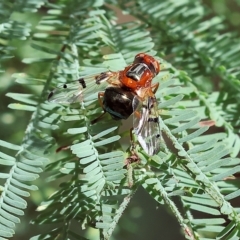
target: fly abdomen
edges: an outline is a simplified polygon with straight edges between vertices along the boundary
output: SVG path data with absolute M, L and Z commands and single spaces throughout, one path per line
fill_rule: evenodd
M 122 88 L 116 87 L 108 87 L 105 91 L 103 101 L 103 107 L 105 111 L 109 113 L 112 117 L 114 120 L 127 119 L 133 112 L 133 108 L 132 104 L 134 96 L 136 95 L 132 92 L 127 90 L 123 90 Z

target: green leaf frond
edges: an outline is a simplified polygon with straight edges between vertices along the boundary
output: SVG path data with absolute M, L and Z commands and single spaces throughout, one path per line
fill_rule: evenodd
M 1 185 L 1 198 L 0 217 L 1 215 L 0 233 L 1 239 L 8 239 L 14 235 L 14 229 L 16 224 L 20 222 L 19 217 L 24 214 L 23 210 L 26 208 L 27 204 L 26 200 L 23 199 L 30 196 L 29 191 L 33 191 L 38 189 L 37 187 L 31 184 L 31 182 L 38 178 L 38 174 L 42 172 L 42 167 L 44 163 L 46 164 L 47 159 L 40 156 L 33 149 L 29 143 L 28 147 L 31 148 L 31 152 L 27 150 L 26 145 L 18 146 L 1 140 L 0 143 L 1 149 L 7 149 L 16 152 L 17 150 L 15 157 L 5 154 L 3 150 L 0 152 L 1 160 L 0 162 L 3 167 L 4 165 L 6 169 L 10 169 L 9 173 L 5 173 L 3 172 L 0 174 L 1 182 L 5 180 L 4 186 Z
M 118 3 L 121 8 L 145 22 L 151 27 L 152 33 L 157 47 L 161 48 L 157 50 L 163 51 L 167 54 L 171 54 L 171 61 L 177 64 L 181 63 L 180 67 L 184 66 L 184 69 L 192 73 L 195 81 L 204 75 L 209 77 L 209 73 L 220 77 L 225 85 L 235 91 L 239 91 L 240 87 L 239 79 L 240 75 L 239 70 L 239 40 L 234 33 L 228 33 L 224 32 L 225 28 L 224 21 L 221 17 L 213 16 L 210 9 L 200 1 L 189 0 L 181 1 L 158 2 L 151 0 L 149 1 L 139 1 L 137 5 L 133 4 L 129 6 L 128 1 L 111 1 Z M 231 38 L 231 44 L 228 43 Z
M 64 141 L 71 145 L 70 149 L 72 153 L 69 157 L 65 157 L 52 164 L 48 165 L 47 169 L 52 170 L 58 166 L 62 166 L 61 170 L 50 177 L 51 182 L 57 180 L 67 175 L 71 176 L 71 180 L 62 184 L 61 190 L 56 192 L 44 207 L 47 208 L 38 218 L 35 222 L 42 223 L 53 223 L 57 219 L 61 220 L 64 225 L 67 221 L 70 227 L 70 222 L 74 219 L 81 219 L 84 224 L 93 224 L 103 230 L 103 234 L 109 234 L 113 228 L 111 224 L 112 220 L 105 217 L 104 209 L 109 208 L 116 208 L 117 203 L 108 205 L 109 199 L 114 198 L 122 199 L 131 192 L 124 180 L 126 175 L 127 170 L 123 168 L 124 164 L 124 153 L 121 151 L 112 151 L 113 148 L 119 149 L 117 130 L 120 123 L 112 120 L 102 121 L 92 125 L 90 123 L 102 110 L 96 100 L 97 95 L 93 93 L 93 97 L 85 99 L 79 110 L 79 106 L 67 107 L 52 104 L 48 107 L 53 109 L 56 115 L 59 113 L 59 120 L 64 122 L 61 129 L 64 135 Z M 92 73 L 93 69 L 86 55 L 84 63 L 91 66 L 79 67 L 77 47 L 80 39 L 84 43 L 84 37 L 88 38 L 91 33 L 91 39 L 94 39 L 94 44 L 88 44 L 84 47 L 86 51 L 78 54 L 91 54 L 96 44 L 104 48 L 108 47 L 117 53 L 104 56 L 105 61 L 94 66 L 99 70 L 110 68 L 110 70 L 119 70 L 131 62 L 137 52 L 150 50 L 153 45 L 148 46 L 143 49 L 136 44 L 136 50 L 129 54 L 127 42 L 120 44 L 121 39 L 132 38 L 138 38 L 141 42 L 152 43 L 150 38 L 144 39 L 149 33 L 139 34 L 140 26 L 137 27 L 133 24 L 128 24 L 121 26 L 116 26 L 111 24 L 104 14 L 104 11 L 93 11 L 88 14 L 93 17 L 91 24 L 89 18 L 86 25 L 81 24 L 78 32 L 69 39 L 71 51 L 65 53 L 61 53 L 61 57 L 55 69 L 53 80 L 70 79 L 77 79 L 82 75 L 88 75 Z M 60 228 L 58 234 L 65 236 L 70 229 L 67 228 Z M 63 212 L 57 212 L 53 211 L 59 203 Z M 34 47 L 47 52 L 46 48 L 35 44 Z M 53 231 L 51 236 L 53 237 L 57 232 Z M 66 124 L 73 126 L 67 129 Z M 106 231 L 106 226 L 110 227 Z M 57 141 L 61 141 L 59 137 Z M 39 60 L 34 59 L 34 62 Z
M 9 105 L 10 109 L 30 111 L 34 112 L 26 131 L 22 144 L 18 146 L 1 141 L 0 164 L 9 167 L 9 172 L 0 174 L 1 179 L 6 180 L 5 185 L 1 186 L 0 223 L 0 236 L 6 239 L 13 235 L 15 226 L 26 207 L 26 201 L 22 198 L 30 196 L 28 191 L 37 189 L 31 183 L 45 167 L 48 182 L 60 183 L 60 187 L 38 208 L 40 212 L 34 223 L 41 224 L 58 224 L 31 239 L 84 239 L 85 233 L 73 228 L 74 224 L 81 224 L 81 229 L 95 228 L 99 229 L 101 239 L 109 239 L 119 220 L 138 187 L 142 186 L 157 203 L 167 205 L 179 222 L 186 239 L 232 239 L 240 235 L 238 208 L 232 206 L 232 201 L 240 196 L 238 179 L 234 176 L 239 172 L 239 121 L 237 114 L 238 104 L 234 102 L 239 88 L 238 73 L 225 70 L 236 67 L 234 60 L 237 52 L 224 47 L 225 41 L 220 41 L 221 22 L 219 18 L 210 19 L 196 26 L 205 15 L 205 11 L 199 2 L 189 0 L 173 2 L 140 1 L 136 4 L 130 4 L 125 1 L 117 1 L 119 5 L 148 25 L 136 21 L 117 25 L 115 16 L 102 1 L 78 1 L 67 2 L 61 5 L 46 3 L 49 12 L 41 19 L 32 36 L 32 48 L 40 54 L 33 58 L 27 58 L 23 60 L 27 65 L 45 63 L 49 70 L 41 76 L 32 76 L 21 72 L 13 75 L 21 86 L 32 85 L 41 88 L 43 92 L 38 96 L 33 93 L 7 93 L 15 102 Z M 157 155 L 150 157 L 137 145 L 135 151 L 141 160 L 134 163 L 128 162 L 133 158 L 130 148 L 125 149 L 119 140 L 123 134 L 119 132 L 120 122 L 112 120 L 107 116 L 94 124 L 90 123 L 103 112 L 95 92 L 81 103 L 68 106 L 50 103 L 46 99 L 50 90 L 58 84 L 75 80 L 86 75 L 90 75 L 108 70 L 116 71 L 122 69 L 133 61 L 134 56 L 140 52 L 146 52 L 156 57 L 160 61 L 161 70 L 158 76 L 154 78 L 154 83 L 161 83 L 156 95 L 158 102 L 159 120 L 164 139 L 161 150 Z M 206 94 L 194 80 L 201 76 L 206 79 L 208 71 L 219 75 L 223 80 L 224 85 L 229 86 L 232 96 L 227 96 L 218 91 Z M 161 58 L 159 42 L 174 41 L 179 43 L 175 47 L 165 46 L 166 55 L 170 51 L 177 57 L 169 63 Z M 179 196 L 183 207 L 182 212 L 177 208 L 172 197 Z M 217 26 L 210 37 L 206 32 L 206 26 Z M 5 148 L 18 152 L 14 157 L 3 152 Z M 211 125 L 223 128 L 217 133 L 211 133 Z M 204 213 L 204 218 L 194 218 L 195 212 Z M 183 68 L 191 74 L 177 69 L 180 61 Z M 225 60 L 224 53 L 231 59 L 231 63 Z M 217 62 L 219 52 L 222 58 Z M 46 166 L 49 159 L 55 159 Z M 58 147 L 59 153 L 53 153 Z
M 118 5 L 126 12 L 136 17 L 150 26 L 151 35 L 155 44 L 155 49 L 162 52 L 168 60 L 178 68 L 182 68 L 189 73 L 195 86 L 200 90 L 206 91 L 217 79 L 221 79 L 221 81 L 217 102 L 219 107 L 214 110 L 215 106 L 212 106 L 209 110 L 209 114 L 215 113 L 213 119 L 221 117 L 222 121 L 218 121 L 218 126 L 224 126 L 228 133 L 235 136 L 233 141 L 239 143 L 239 121 L 236 123 L 239 113 L 239 102 L 240 80 L 239 61 L 240 57 L 239 44 L 239 38 L 236 33 L 230 33 L 226 31 L 226 24 L 222 17 L 213 15 L 211 10 L 200 1 L 189 0 L 183 1 L 162 1 L 161 3 L 151 0 L 149 1 L 141 1 L 136 4 L 129 5 L 128 1 L 111 1 Z M 204 99 L 209 107 L 211 104 L 208 99 Z M 229 105 L 232 106 L 231 111 Z M 224 100 L 223 104 L 220 103 Z M 235 135 L 232 130 L 236 133 Z
M 0 4 L 0 20 L 1 18 L 0 25 L 0 63 L 5 60 L 13 57 L 14 47 L 10 46 L 8 43 L 12 40 L 16 39 L 25 40 L 30 36 L 31 30 L 31 24 L 18 19 L 17 14 L 23 13 L 36 12 L 44 3 L 44 1 L 33 0 L 19 0 L 21 1 L 16 1 L 12 3 L 8 3 L 3 0 Z
M 158 107 L 162 110 L 160 123 L 162 130 L 166 135 L 166 141 L 170 141 L 174 148 L 176 156 L 169 152 L 161 153 L 161 158 L 156 156 L 152 157 L 152 165 L 156 168 L 162 170 L 163 162 L 167 162 L 166 174 L 162 174 L 150 172 L 145 172 L 144 188 L 161 204 L 163 199 L 172 210 L 182 227 L 186 237 L 193 239 L 198 236 L 199 240 L 202 233 L 206 234 L 213 228 L 199 228 L 200 222 L 200 218 L 197 225 L 191 223 L 195 220 L 190 214 L 191 210 L 197 211 L 209 214 L 214 216 L 218 215 L 221 223 L 217 228 L 224 232 L 224 226 L 221 224 L 226 221 L 221 216 L 225 215 L 233 222 L 231 232 L 225 232 L 225 236 L 239 231 L 238 210 L 232 207 L 228 200 L 239 197 L 238 187 L 233 182 L 228 184 L 231 194 L 227 200 L 226 189 L 222 188 L 222 183 L 225 183 L 228 178 L 240 171 L 238 166 L 240 158 L 231 158 L 228 154 L 238 154 L 239 150 L 239 144 L 235 144 L 236 134 L 219 133 L 211 134 L 207 132 L 209 126 L 204 126 L 204 121 L 209 117 L 205 114 L 210 106 L 206 105 L 207 100 L 197 92 L 195 87 L 191 82 L 187 81 L 188 77 L 184 72 L 180 72 L 164 62 L 166 69 L 171 68 L 171 72 L 175 70 L 170 79 L 165 82 L 161 81 L 161 86 L 156 95 L 162 100 Z M 191 197 L 182 196 L 181 199 L 186 211 L 184 218 L 169 197 L 176 194 L 181 195 L 186 194 L 190 193 Z M 219 118 L 213 118 L 217 124 L 223 119 Z M 169 186 L 169 180 L 172 176 L 173 180 Z M 196 99 L 196 93 L 202 98 Z M 199 100 L 206 100 L 202 104 Z M 190 224 L 186 225 L 187 220 Z M 183 86 L 182 82 L 186 82 Z M 200 223 L 204 224 L 204 220 Z M 204 197 L 205 201 L 201 200 Z

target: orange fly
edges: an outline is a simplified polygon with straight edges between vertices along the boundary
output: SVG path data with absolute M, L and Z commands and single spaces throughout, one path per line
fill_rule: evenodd
M 49 94 L 48 99 L 50 102 L 61 103 L 68 103 L 81 102 L 95 92 L 98 92 L 98 97 L 100 104 L 105 112 L 107 112 L 116 120 L 126 119 L 133 114 L 133 128 L 139 142 L 148 155 L 154 155 L 159 151 L 161 138 L 157 105 L 157 100 L 155 95 L 160 83 L 152 84 L 153 79 L 160 71 L 160 66 L 158 61 L 150 55 L 144 53 L 140 53 L 135 56 L 133 63 L 126 67 L 124 70 L 115 72 L 109 71 L 91 76 L 87 76 L 70 83 L 64 84 L 56 88 Z

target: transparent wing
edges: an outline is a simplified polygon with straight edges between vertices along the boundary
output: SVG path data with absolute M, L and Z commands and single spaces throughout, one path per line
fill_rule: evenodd
M 160 149 L 161 135 L 159 123 L 157 104 L 157 102 L 155 97 L 154 95 L 152 96 L 147 96 L 143 102 L 136 96 L 133 100 L 133 108 L 134 112 L 133 117 L 133 125 L 134 131 L 138 138 L 138 140 L 141 145 L 147 154 L 152 155 L 156 154 L 159 150 Z
M 106 88 L 106 87 L 110 82 L 110 84 L 115 81 L 117 81 L 119 73 L 117 72 L 112 72 L 108 71 L 110 72 L 106 72 L 95 75 L 84 77 L 72 82 L 64 84 L 56 88 L 52 91 L 50 93 L 48 97 L 49 102 L 62 103 L 67 103 L 82 102 L 84 97 L 85 98 L 86 98 L 92 94 L 100 91 Z

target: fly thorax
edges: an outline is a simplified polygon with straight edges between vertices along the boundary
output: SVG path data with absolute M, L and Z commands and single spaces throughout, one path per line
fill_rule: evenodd
M 142 76 L 143 76 L 147 69 L 149 72 L 149 70 L 148 66 L 144 63 L 137 63 L 135 64 L 127 71 L 126 76 L 134 80 L 135 81 L 140 81 Z

